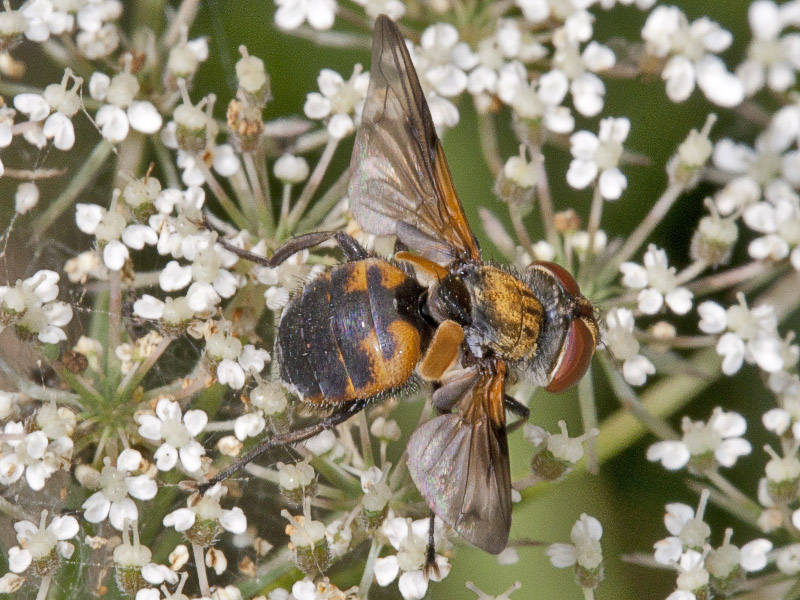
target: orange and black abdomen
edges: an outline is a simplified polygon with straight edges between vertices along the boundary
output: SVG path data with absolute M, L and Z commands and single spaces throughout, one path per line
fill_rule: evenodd
M 434 329 L 419 313 L 420 298 L 425 290 L 417 281 L 387 261 L 375 257 L 341 264 L 311 281 L 292 299 L 285 309 L 279 325 L 275 349 L 282 381 L 287 388 L 305 402 L 323 406 L 372 398 L 401 389 L 409 381 Z

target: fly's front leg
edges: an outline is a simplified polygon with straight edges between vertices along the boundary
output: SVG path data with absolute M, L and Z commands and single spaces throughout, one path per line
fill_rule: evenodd
M 520 418 L 519 419 L 506 427 L 507 433 L 511 433 L 517 429 L 528 420 L 530 413 L 530 409 L 519 402 L 509 395 L 504 395 L 504 409 Z
M 352 261 L 368 258 L 369 254 L 354 238 L 342 231 L 324 231 L 305 234 L 290 239 L 277 249 L 269 260 L 267 266 L 276 267 L 298 252 L 318 245 L 334 237 L 347 260 Z
M 334 237 L 345 257 L 350 261 L 364 259 L 369 256 L 368 252 L 352 237 L 341 231 L 323 231 L 300 235 L 292 238 L 276 249 L 272 256 L 268 258 L 237 247 L 222 237 L 218 237 L 216 242 L 225 249 L 243 259 L 268 268 L 277 267 L 298 252 L 318 245 Z M 206 220 L 204 226 L 213 231 Z

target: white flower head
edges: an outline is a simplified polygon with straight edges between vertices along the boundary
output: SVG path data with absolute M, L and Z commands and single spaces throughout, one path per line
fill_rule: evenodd
M 601 121 L 599 135 L 586 131 L 578 131 L 570 137 L 572 159 L 567 174 L 567 183 L 577 189 L 583 189 L 596 181 L 602 196 L 608 200 L 618 200 L 627 185 L 627 179 L 618 167 L 623 149 L 623 143 L 628 135 L 630 124 L 627 118 L 606 118 Z
M 129 475 L 133 471 L 138 471 L 142 460 L 141 453 L 132 449 L 126 449 L 118 456 L 115 467 L 111 465 L 110 459 L 106 457 L 104 466 L 98 477 L 98 485 L 100 489 L 89 497 L 82 506 L 86 520 L 92 523 L 99 523 L 107 518 L 115 529 L 122 531 L 126 519 L 131 522 L 139 520 L 138 511 L 135 503 L 128 496 L 142 500 L 149 500 L 155 497 L 157 490 L 156 482 L 146 475 Z
M 790 22 L 788 13 L 791 3 L 780 6 L 771 0 L 760 0 L 751 3 L 748 10 L 748 20 L 753 35 L 747 51 L 747 58 L 736 68 L 736 74 L 743 83 L 747 95 L 752 96 L 766 86 L 771 90 L 779 93 L 784 92 L 795 84 L 798 68 L 800 68 L 800 38 L 794 33 L 781 35 Z
M 623 361 L 623 376 L 628 383 L 635 386 L 639 386 L 645 383 L 648 376 L 655 374 L 655 366 L 645 357 L 639 353 L 640 344 L 634 335 L 634 317 L 632 311 L 622 308 L 609 310 L 605 318 L 605 327 L 602 337 L 603 342 L 617 360 Z
M 180 406 L 175 402 L 166 398 L 161 398 L 157 403 L 155 415 L 143 414 L 138 417 L 140 436 L 154 442 L 163 442 L 156 451 L 154 455 L 158 469 L 164 471 L 170 470 L 176 466 L 179 457 L 184 470 L 190 474 L 198 472 L 201 467 L 201 458 L 205 453 L 204 447 L 192 438 L 201 432 L 206 425 L 208 418 L 204 411 L 195 409 L 187 411 L 185 415 L 181 414 Z
M 685 314 L 691 309 L 693 294 L 687 288 L 678 286 L 675 267 L 668 266 L 667 254 L 664 250 L 650 244 L 643 260 L 644 267 L 632 262 L 625 262 L 619 267 L 623 275 L 622 283 L 627 287 L 641 290 L 638 296 L 639 304 L 638 308 L 643 313 L 651 315 L 658 313 L 665 303 L 675 313 L 679 315 Z
M 397 553 L 378 559 L 375 566 L 376 580 L 380 586 L 385 587 L 395 580 L 399 574 L 398 587 L 404 600 L 421 600 L 427 592 L 429 579 L 439 581 L 448 575 L 450 567 L 448 559 L 438 553 L 435 559 L 438 570 L 428 576 L 424 572 L 429 526 L 430 520 L 426 518 L 415 521 L 393 516 L 390 512 L 380 529 Z M 434 533 L 435 547 L 438 549 L 448 542 L 443 536 L 443 523 L 437 516 L 434 522 Z
M 333 24 L 337 7 L 335 0 L 276 0 L 277 9 L 275 13 L 275 22 L 281 29 L 294 30 L 298 28 L 306 21 L 314 30 L 326 30 L 331 28 Z
M 361 65 L 356 65 L 350 79 L 346 81 L 336 72 L 330 69 L 323 69 L 317 80 L 321 92 L 308 93 L 304 108 L 307 117 L 318 120 L 326 120 L 329 135 L 335 139 L 341 139 L 352 133 L 355 128 L 354 115 L 360 114 L 367 91 L 369 80 L 369 73 L 362 73 Z
M 549 546 L 546 552 L 555 567 L 563 568 L 577 564 L 582 568 L 590 571 L 598 569 L 602 562 L 602 552 L 600 544 L 600 539 L 602 535 L 602 526 L 597 519 L 583 513 L 573 526 L 571 533 L 572 544 L 555 543 Z
M 708 422 L 692 421 L 686 416 L 682 422 L 683 436 L 681 441 L 669 440 L 655 443 L 648 449 L 647 456 L 648 460 L 661 462 L 664 467 L 670 470 L 678 470 L 694 458 L 700 468 L 709 468 L 717 465 L 727 467 L 733 466 L 740 457 L 750 454 L 752 448 L 750 443 L 742 437 L 747 427 L 746 419 L 737 413 L 725 411 L 717 406 Z M 712 464 L 705 464 L 710 459 Z
M 71 516 L 55 516 L 47 526 L 47 510 L 42 510 L 39 526 L 27 520 L 15 522 L 14 527 L 19 546 L 12 547 L 9 551 L 9 570 L 14 573 L 22 573 L 34 562 L 41 567 L 51 570 L 58 562 L 53 563 L 52 558 L 57 556 L 69 558 L 74 550 L 72 544 L 65 542 L 77 535 L 79 528 L 78 520 Z
M 681 102 L 687 99 L 697 85 L 710 101 L 725 107 L 737 106 L 744 98 L 744 86 L 736 76 L 729 72 L 723 62 L 716 54 L 728 48 L 733 39 L 730 33 L 708 18 L 703 17 L 691 23 L 678 7 L 658 6 L 650 14 L 641 33 L 648 53 L 665 61 L 661 77 L 667 81 L 667 96 L 674 102 Z

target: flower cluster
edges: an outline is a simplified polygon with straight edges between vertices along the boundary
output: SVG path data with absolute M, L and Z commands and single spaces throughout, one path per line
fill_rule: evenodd
M 747 11 L 750 39 L 735 39 L 728 24 L 650 0 L 520 0 L 464 6 L 439 0 L 424 9 L 399 1 L 275 0 L 278 34 L 303 36 L 319 45 L 362 49 L 379 14 L 397 20 L 420 85 L 371 87 L 368 68 L 311 65 L 317 83 L 291 117 L 279 115 L 272 98 L 285 99 L 286 72 L 242 45 L 228 81 L 196 84 L 219 41 L 196 36 L 197 3 L 185 2 L 148 20 L 119 0 L 28 0 L 0 14 L 0 178 L 8 182 L 11 220 L 0 233 L 0 255 L 9 274 L 0 289 L 1 383 L 0 481 L 7 526 L 16 532 L 0 594 L 38 585 L 42 599 L 54 588 L 120 592 L 138 600 L 266 597 L 272 600 L 342 600 L 390 586 L 406 600 L 463 593 L 464 582 L 452 582 L 469 527 L 508 528 L 507 515 L 475 516 L 465 494 L 460 521 L 451 523 L 453 497 L 439 473 L 413 486 L 412 403 L 394 397 L 432 398 L 436 410 L 460 421 L 452 440 L 434 436 L 431 449 L 491 465 L 487 479 L 468 480 L 466 492 L 502 509 L 564 488 L 559 483 L 593 471 L 618 452 L 637 452 L 647 431 L 647 458 L 704 489 L 697 509 L 668 503 L 665 537 L 648 560 L 678 573 L 670 600 L 728 597 L 770 585 L 776 569 L 795 588 L 800 577 L 800 348 L 786 318 L 800 309 L 800 104 L 796 96 L 800 55 L 800 0 L 753 0 Z M 462 121 L 478 123 L 479 158 L 486 161 L 499 202 L 473 208 L 458 169 L 453 171 L 468 216 L 478 212 L 485 235 L 527 289 L 499 290 L 470 281 L 436 306 L 431 299 L 455 267 L 482 268 L 470 250 L 433 129 L 442 135 Z M 374 219 L 406 221 L 398 243 L 351 215 L 346 151 L 361 124 L 365 104 L 404 91 L 381 117 L 407 139 L 367 135 L 359 150 L 374 160 L 386 195 Z M 572 567 L 585 598 L 592 598 L 614 556 L 600 548 L 615 532 L 599 523 L 594 505 L 579 508 L 567 542 L 550 544 L 545 551 L 554 567 Z M 398 255 L 390 264 L 404 276 L 402 291 L 386 278 L 339 282 L 359 304 L 348 314 L 315 321 L 317 305 L 345 269 L 335 269 L 352 238 L 377 257 L 424 245 L 422 256 Z M 433 360 L 444 312 L 471 331 L 451 365 L 431 387 L 415 374 L 384 389 L 407 350 L 390 358 L 401 339 L 420 338 L 410 360 Z M 536 381 L 556 380 L 596 345 L 590 369 L 577 387 L 581 425 L 559 412 L 550 431 L 522 368 L 537 369 Z M 698 89 L 716 112 L 673 123 L 668 149 L 639 141 L 648 123 Z M 704 517 L 712 502 L 765 535 L 734 546 L 733 526 L 714 537 Z M 496 560 L 509 574 L 540 532 L 514 520 L 511 545 Z M 749 379 L 746 409 L 702 392 Z M 319 338 L 358 337 L 370 361 L 341 345 L 317 361 Z M 631 39 L 603 37 L 607 22 L 627 18 L 642 28 Z M 758 452 L 748 414 L 757 414 L 772 440 Z M 535 423 L 524 423 L 525 449 L 511 439 L 527 406 L 536 406 Z M 476 363 L 493 371 L 491 393 L 468 374 Z M 757 473 L 742 491 L 725 476 L 733 467 Z M 385 47 L 372 73 L 403 57 Z M 43 245 L 49 236 L 64 241 L 68 260 Z M 544 260 L 555 275 L 546 291 L 537 277 Z M 518 338 L 538 335 L 533 351 L 516 353 Z M 376 286 L 396 292 L 397 303 L 377 303 Z M 542 309 L 516 318 L 518 296 Z M 667 84 L 621 98 L 654 76 Z M 347 367 L 341 381 L 327 380 L 333 362 Z M 528 471 L 520 473 L 516 452 L 527 452 Z M 248 461 L 266 448 L 267 468 Z M 513 359 L 500 360 L 503 345 L 514 345 Z M 425 230 L 440 219 L 442 239 Z M 483 583 L 466 587 L 484 600 Z M 483 311 L 493 300 L 510 308 Z M 290 560 L 303 575 L 288 578 Z M 493 355 L 475 354 L 485 340 Z

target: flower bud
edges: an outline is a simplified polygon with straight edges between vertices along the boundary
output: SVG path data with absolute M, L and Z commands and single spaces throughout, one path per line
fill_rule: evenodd
M 250 56 L 247 51 L 246 47 L 242 45 L 238 48 L 243 57 L 236 64 L 235 68 L 239 86 L 238 96 L 247 103 L 258 108 L 263 108 L 267 101 L 271 98 L 270 83 L 269 77 L 266 72 L 263 61 L 257 57 Z
M 6 52 L 18 44 L 23 38 L 23 34 L 28 28 L 28 24 L 27 20 L 20 10 L 11 10 L 10 3 L 6 0 L 4 3 L 5 10 L 0 13 L 0 51 Z
M 288 405 L 287 399 L 282 389 L 279 385 L 263 381 L 260 381 L 250 393 L 250 400 L 254 408 L 256 408 L 262 411 L 265 419 L 273 431 L 277 433 L 288 431 L 290 424 L 289 416 L 287 411 Z
M 292 552 L 294 561 L 300 570 L 308 574 L 314 574 L 327 569 L 330 564 L 331 558 L 326 535 L 326 527 L 322 522 L 311 520 L 310 507 L 307 502 L 304 507 L 304 516 L 294 517 L 285 509 L 281 511 L 281 515 L 289 521 L 285 531 L 290 537 L 289 547 Z
M 161 191 L 161 185 L 159 180 L 154 177 L 148 175 L 143 178 L 134 180 L 127 183 L 122 192 L 122 197 L 132 212 L 137 221 L 141 223 L 146 223 L 149 217 L 157 213 L 155 202 Z
M 692 130 L 687 138 L 679 147 L 677 152 L 670 161 L 667 167 L 667 171 L 671 182 L 678 184 L 685 188 L 694 186 L 701 171 L 712 154 L 713 146 L 709 138 L 710 130 L 716 121 L 716 116 L 712 114 L 707 119 L 701 131 Z
M 152 556 L 150 549 L 140 544 L 137 524 L 134 521 L 133 526 L 126 520 L 122 538 L 122 543 L 113 550 L 113 558 L 116 582 L 122 592 L 135 597 L 139 590 L 151 585 L 141 576 L 141 569 L 146 565 L 151 562 Z M 131 527 L 133 531 L 133 544 L 130 539 Z
M 309 176 L 309 168 L 308 164 L 304 158 L 291 155 L 292 154 L 284 154 L 274 163 L 274 173 L 276 177 L 285 183 L 295 184 L 303 181 Z
M 796 455 L 796 450 L 790 453 L 785 457 L 781 457 L 769 446 L 765 446 L 765 451 L 769 453 L 772 458 L 765 467 L 768 494 L 775 503 L 783 504 L 795 501 L 800 491 L 800 462 Z
M 281 494 L 291 503 L 298 506 L 302 505 L 305 498 L 314 496 L 316 492 L 316 484 L 315 471 L 308 461 L 304 461 L 296 464 L 285 464 L 281 462 L 277 462 L 278 478 Z
M 495 193 L 506 202 L 515 204 L 521 208 L 523 216 L 532 209 L 532 189 L 538 178 L 536 165 L 527 161 L 526 156 L 525 146 L 521 144 L 519 156 L 515 156 L 508 159 L 498 176 L 495 183 Z

